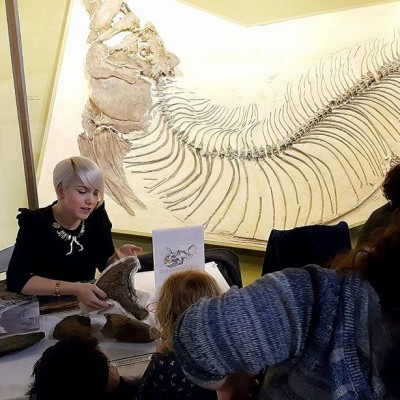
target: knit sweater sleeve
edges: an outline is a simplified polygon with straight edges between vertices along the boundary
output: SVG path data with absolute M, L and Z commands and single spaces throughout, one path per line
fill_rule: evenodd
M 194 383 L 207 386 L 217 382 L 230 373 L 244 371 L 257 373 L 264 367 L 282 362 L 300 355 L 306 341 L 312 313 L 314 298 L 312 280 L 308 271 L 304 269 L 288 269 L 272 274 L 268 274 L 242 289 L 233 288 L 225 294 L 217 298 L 202 300 L 188 309 L 179 319 L 174 334 L 174 349 L 178 359 L 186 374 Z

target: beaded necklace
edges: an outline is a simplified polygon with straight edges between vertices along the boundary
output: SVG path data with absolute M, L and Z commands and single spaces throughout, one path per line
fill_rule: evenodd
M 70 241 L 70 251 L 65 255 L 69 255 L 72 253 L 73 249 L 73 245 L 74 243 L 79 246 L 78 252 L 79 251 L 81 251 L 85 248 L 79 243 L 78 239 L 84 234 L 85 230 L 85 222 L 83 219 L 80 231 L 76 236 L 69 234 L 63 230 L 62 226 L 57 222 L 54 222 L 52 225 L 56 230 L 58 237 L 65 241 Z

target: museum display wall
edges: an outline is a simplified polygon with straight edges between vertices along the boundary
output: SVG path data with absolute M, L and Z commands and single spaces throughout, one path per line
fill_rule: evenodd
M 204 225 L 206 242 L 236 247 L 263 249 L 271 229 L 284 229 L 313 224 L 332 224 L 344 219 L 350 226 L 358 225 L 376 208 L 384 203 L 379 187 L 383 177 L 390 167 L 398 162 L 399 150 L 397 91 L 399 67 L 398 20 L 400 4 L 396 2 L 318 15 L 262 26 L 245 27 L 198 10 L 176 1 L 152 0 L 141 2 L 107 0 L 102 2 L 76 1 L 71 3 L 69 22 L 47 137 L 39 188 L 40 201 L 45 205 L 54 197 L 49 182 L 52 169 L 58 160 L 71 154 L 83 154 L 95 160 L 105 172 L 107 191 L 107 208 L 116 231 L 150 236 L 153 229 L 193 225 Z M 361 31 L 354 19 L 364 27 Z
M 379 195 L 379 181 L 398 155 L 397 137 L 393 134 L 398 118 L 386 103 L 391 101 L 391 88 L 380 81 L 387 76 L 384 64 L 396 62 L 399 2 L 395 2 L 320 15 L 264 26 L 247 27 L 233 22 L 234 17 L 221 18 L 221 11 L 210 8 L 213 15 L 204 12 L 204 2 L 195 8 L 173 1 L 124 2 L 125 10 L 111 8 L 119 2 L 103 1 L 106 12 L 127 16 L 131 25 L 123 29 L 111 19 L 107 28 L 96 26 L 95 10 L 84 6 L 95 2 L 69 1 L 19 0 L 19 7 L 32 140 L 41 206 L 53 200 L 50 175 L 56 160 L 71 154 L 84 154 L 95 159 L 106 170 L 108 186 L 107 206 L 117 232 L 149 237 L 152 228 L 203 223 L 209 243 L 262 250 L 271 228 L 288 229 L 295 226 L 313 223 L 331 223 L 344 218 L 352 225 L 360 224 L 369 212 L 384 201 Z M 4 128 L 1 134 L 1 165 L 10 166 L 9 171 L 1 167 L 2 186 L 11 188 L 2 200 L 3 216 L 0 249 L 13 242 L 16 230 L 15 210 L 26 203 L 11 67 L 5 56 L 1 81 L 8 96 L 0 115 Z M 3 55 L 9 52 L 4 5 L 0 9 Z M 365 104 L 348 103 L 360 87 L 370 96 Z M 376 115 L 370 125 L 362 116 L 364 107 Z M 115 75 L 104 77 L 104 61 L 110 63 Z M 342 2 L 330 2 L 331 10 L 343 8 Z M 342 118 L 348 119 L 355 129 L 349 132 Z M 361 31 L 353 24 L 356 17 L 365 28 Z M 359 108 L 351 114 L 342 111 L 348 106 Z M 114 92 L 128 109 L 119 108 Z M 327 10 L 307 10 L 308 15 Z M 133 95 L 125 95 L 127 88 L 132 88 Z M 178 18 L 180 24 L 170 23 Z M 117 124 L 122 120 L 130 124 Z

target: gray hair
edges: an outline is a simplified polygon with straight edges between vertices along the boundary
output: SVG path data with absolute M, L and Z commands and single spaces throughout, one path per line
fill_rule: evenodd
M 60 185 L 67 187 L 74 183 L 77 178 L 81 180 L 85 186 L 94 190 L 98 190 L 100 195 L 99 198 L 98 206 L 102 204 L 104 200 L 104 179 L 103 174 L 99 166 L 94 161 L 82 156 L 74 156 L 60 161 L 55 167 L 53 173 L 53 183 L 55 190 Z

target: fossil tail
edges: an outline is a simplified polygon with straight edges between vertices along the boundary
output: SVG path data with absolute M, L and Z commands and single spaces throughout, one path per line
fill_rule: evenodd
M 122 205 L 127 212 L 134 216 L 135 214 L 132 203 L 136 206 L 143 208 L 147 208 L 145 204 L 138 198 L 131 188 L 126 178 L 123 167 L 123 162 L 124 158 L 129 151 L 131 146 L 129 142 L 107 129 L 103 129 L 96 132 L 91 139 L 85 131 L 78 136 L 78 143 L 81 154 L 91 159 L 97 163 L 103 171 L 105 182 L 106 192 L 113 200 Z

